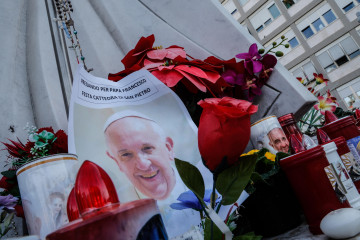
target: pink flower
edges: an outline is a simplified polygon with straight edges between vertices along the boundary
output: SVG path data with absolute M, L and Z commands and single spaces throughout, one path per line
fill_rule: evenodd
M 319 110 L 322 115 L 325 115 L 325 111 L 328 111 L 326 110 L 333 112 L 336 110 L 336 104 L 329 98 L 324 98 L 323 96 L 319 96 L 318 99 L 318 103 L 313 107 L 317 110 Z
M 263 67 L 262 63 L 260 62 L 261 56 L 258 52 L 258 49 L 256 44 L 255 43 L 250 46 L 249 51 L 248 53 L 241 53 L 236 55 L 236 58 L 243 59 L 245 60 L 245 67 L 247 71 L 251 74 L 256 73 L 261 71 Z
M 334 103 L 338 106 L 339 106 L 337 102 L 337 101 L 336 97 L 332 96 L 332 93 L 331 95 L 329 88 L 327 91 L 327 98 L 331 99 L 333 103 Z

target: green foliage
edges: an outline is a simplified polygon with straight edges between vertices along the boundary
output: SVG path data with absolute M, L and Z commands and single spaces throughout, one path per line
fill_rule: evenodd
M 268 159 L 265 155 L 269 150 L 265 148 L 264 148 L 257 152 L 257 157 L 255 169 L 251 176 L 250 180 L 247 185 L 245 189 L 249 194 L 252 194 L 256 189 L 256 185 L 260 183 L 270 184 L 269 179 L 274 175 L 278 173 L 280 169 L 280 167 L 279 163 L 280 159 L 287 157 L 289 154 L 281 152 L 278 152 L 275 157 L 275 161 Z
M 205 240 L 210 240 L 211 238 L 211 220 L 207 218 L 208 219 L 205 219 L 204 239 Z M 220 240 L 222 239 L 222 235 L 223 235 L 219 228 L 214 224 L 213 225 L 213 239 L 215 240 L 219 239 Z
M 282 51 L 276 51 L 275 55 L 278 57 L 282 57 L 284 55 Z
M 0 173 L 7 178 L 10 178 L 11 179 L 16 177 L 16 170 L 6 170 L 8 171 L 4 171 Z
M 178 171 L 182 180 L 187 187 L 193 192 L 204 205 L 203 199 L 205 192 L 205 186 L 203 178 L 200 172 L 196 167 L 189 163 L 185 161 L 181 160 L 175 158 L 175 164 Z
M 279 51 L 276 51 L 275 53 L 274 49 L 279 48 L 277 47 L 284 46 L 286 49 L 287 47 L 285 46 L 289 44 L 284 44 L 284 42 L 288 39 L 284 37 L 286 36 L 281 36 L 281 41 L 280 43 L 274 42 L 273 42 L 271 47 L 264 55 L 268 54 L 269 53 L 273 53 L 278 57 L 279 57 L 283 56 L 283 52 Z M 258 52 L 261 54 L 263 53 Z
M 334 110 L 334 115 L 335 113 L 336 117 L 341 118 L 348 116 L 354 116 L 354 113 L 351 111 L 345 111 L 342 109 L 343 108 L 337 107 L 335 111 Z
M 259 49 L 258 52 L 259 54 L 263 54 L 265 51 L 265 49 Z
M 252 155 L 247 155 L 239 158 L 239 160 L 237 164 L 228 168 L 219 174 L 217 179 L 216 186 L 217 191 L 222 195 L 222 199 L 221 204 L 224 205 L 228 205 L 233 204 L 237 200 L 247 184 L 248 184 L 250 178 L 255 168 L 257 156 L 256 154 Z
M 9 213 L 4 210 L 1 212 L 0 219 L 0 239 L 6 235 L 11 228 L 11 222 L 13 219 L 15 214 L 14 212 L 10 213 Z
M 233 240 L 261 240 L 262 238 L 262 236 L 256 236 L 254 232 L 248 232 L 250 233 L 246 233 L 246 234 L 234 237 Z

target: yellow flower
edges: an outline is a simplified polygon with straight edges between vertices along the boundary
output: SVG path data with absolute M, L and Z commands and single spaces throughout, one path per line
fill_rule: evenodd
M 275 158 L 277 156 L 269 152 L 266 152 L 264 156 L 271 161 L 275 161 Z
M 259 152 L 259 150 L 255 149 L 252 150 L 247 153 L 242 154 L 241 156 L 252 155 L 255 153 Z

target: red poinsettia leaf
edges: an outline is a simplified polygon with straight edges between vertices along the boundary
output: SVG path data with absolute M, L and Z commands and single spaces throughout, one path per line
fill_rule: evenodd
M 157 59 L 162 60 L 166 57 L 167 53 L 167 50 L 165 49 L 157 49 L 155 50 L 151 50 L 147 52 L 147 56 L 151 59 Z M 145 62 L 144 63 L 145 65 Z
M 151 73 L 162 82 L 169 87 L 174 87 L 184 76 L 178 72 L 177 71 L 164 69 L 165 70 L 159 71 L 161 70 L 152 71 Z
M 183 72 L 185 72 L 201 78 L 207 78 L 207 76 L 205 72 L 201 69 L 196 67 L 185 65 L 178 65 L 180 66 L 176 66 L 176 70 Z
M 183 48 L 176 47 L 178 48 L 176 48 L 171 47 L 167 48 L 167 53 L 166 57 L 170 59 L 174 59 L 178 56 L 180 56 L 184 58 L 186 58 L 186 53 L 183 49 Z
M 148 60 L 149 59 L 144 59 L 144 65 L 143 69 L 148 69 L 161 67 L 159 66 L 164 65 L 164 62 L 162 61 L 157 62 Z
M 143 58 L 147 50 L 153 49 L 152 48 L 152 47 L 155 41 L 155 39 L 154 35 L 151 35 L 147 37 L 141 37 L 134 49 L 130 50 L 128 53 L 121 61 L 124 64 L 125 68 L 130 68 L 134 65 L 139 63 Z
M 207 76 L 206 79 L 212 83 L 216 83 L 219 79 L 220 78 L 220 74 L 216 72 L 207 71 L 205 72 Z
M 136 64 L 129 68 L 128 68 L 120 72 L 114 74 L 110 73 L 108 75 L 108 79 L 112 81 L 116 82 L 120 80 L 130 74 L 141 69 L 142 68 L 138 65 Z
M 206 92 L 206 87 L 197 77 L 191 76 L 193 75 L 186 73 L 188 72 L 182 71 L 183 70 L 177 68 L 177 72 L 178 71 L 187 79 L 195 86 L 201 91 L 204 92 Z

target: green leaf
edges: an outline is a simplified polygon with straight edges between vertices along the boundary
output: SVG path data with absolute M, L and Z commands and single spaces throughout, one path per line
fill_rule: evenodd
M 8 214 L 7 215 L 5 218 L 4 223 L 5 229 L 9 227 L 9 225 L 10 225 L 15 213 L 13 212 Z
M 56 136 L 54 134 L 50 132 L 46 132 L 43 136 L 45 139 L 50 140 L 54 138 Z
M 211 220 L 207 218 L 205 220 L 204 238 L 204 240 L 210 240 L 211 238 Z M 213 239 L 216 240 L 221 240 L 223 235 L 222 233 L 214 223 L 213 226 Z
M 266 181 L 264 181 L 263 177 L 258 173 L 257 172 L 253 172 L 251 176 L 251 180 L 255 183 L 261 182 L 266 183 Z
M 4 220 L 7 214 L 7 212 L 3 210 L 3 211 L 1 212 L 0 219 L 1 224 Z
M 41 138 L 37 135 L 39 134 L 33 133 L 35 134 L 30 134 L 28 138 L 30 142 L 36 142 Z
M 239 162 L 235 165 L 225 170 L 221 173 L 218 176 L 216 184 L 216 188 L 222 196 L 222 205 L 228 205 L 234 203 L 239 197 L 242 192 L 248 183 L 253 172 L 254 172 L 257 156 L 256 154 L 252 155 L 247 155 L 239 158 Z
M 199 199 L 199 200 L 203 201 L 205 190 L 205 186 L 203 178 L 200 172 L 196 167 L 189 163 L 185 161 L 181 160 L 175 158 L 175 164 L 181 178 L 185 185 L 192 191 L 196 194 Z
M 233 240 L 261 240 L 262 238 L 262 236 L 256 236 L 254 232 L 248 232 L 250 233 L 246 233 L 246 234 L 234 237 Z
M 275 159 L 276 161 L 277 162 L 282 159 L 287 157 L 291 155 L 288 154 L 283 152 L 277 152 L 276 155 Z
M 6 170 L 8 171 L 4 171 L 0 173 L 7 178 L 12 179 L 10 178 L 15 178 L 16 176 L 16 171 L 14 170 Z
M 35 143 L 35 147 L 38 148 L 40 148 L 45 146 L 49 143 L 45 143 L 43 142 L 38 141 Z

